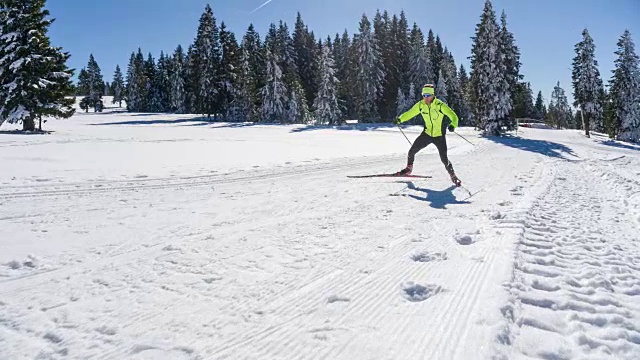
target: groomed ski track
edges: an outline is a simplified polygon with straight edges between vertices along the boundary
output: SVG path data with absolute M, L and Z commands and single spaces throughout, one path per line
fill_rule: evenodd
M 572 131 L 527 129 L 516 137 L 492 140 L 465 133 L 476 147 L 450 137 L 451 159 L 464 185 L 477 195 L 466 201 L 467 193 L 454 187 L 435 153 L 425 152 L 417 157 L 415 173 L 434 176 L 430 179 L 346 179 L 347 175 L 383 173 L 403 167 L 403 154 L 347 157 L 241 171 L 176 176 L 41 183 L 36 187 L 0 185 L 0 238 L 11 238 L 33 254 L 0 264 L 0 358 L 196 359 L 638 359 L 640 353 L 640 150 L 606 145 Z M 37 254 L 38 241 L 53 239 L 49 249 Z

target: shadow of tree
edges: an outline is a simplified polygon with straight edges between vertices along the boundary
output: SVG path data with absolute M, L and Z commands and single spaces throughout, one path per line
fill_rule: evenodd
M 578 157 L 572 150 L 572 149 L 562 144 L 557 143 L 544 140 L 538 140 L 515 137 L 508 135 L 503 136 L 487 136 L 484 138 L 499 144 L 524 151 L 536 153 L 555 158 L 558 158 L 566 160 L 576 160 L 567 158 L 566 156 Z
M 37 131 L 29 131 L 15 130 L 11 130 L 9 131 L 0 131 L 0 135 L 46 135 L 54 133 L 56 131 L 49 131 L 45 130 L 41 131 L 35 130 Z
M 395 125 L 388 123 L 366 123 L 368 124 L 340 125 L 309 125 L 299 128 L 291 130 L 291 132 L 295 133 L 311 131 L 324 130 L 328 129 L 348 131 L 372 131 L 380 129 L 395 129 Z
M 89 124 L 95 126 L 107 126 L 130 125 L 168 125 L 190 123 L 195 123 L 206 125 L 213 123 L 203 118 L 180 118 L 178 119 L 162 119 L 140 120 L 134 120 L 111 122 L 99 123 L 95 123 Z
M 635 145 L 631 143 L 626 144 L 619 141 L 607 140 L 603 141 L 597 141 L 597 143 L 608 146 L 624 149 L 631 150 L 640 151 L 640 145 Z

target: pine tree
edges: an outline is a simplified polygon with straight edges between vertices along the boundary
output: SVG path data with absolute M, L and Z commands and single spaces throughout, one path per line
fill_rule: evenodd
M 186 112 L 186 91 L 185 87 L 186 83 L 185 76 L 185 55 L 182 47 L 178 46 L 175 50 L 171 60 L 171 71 L 169 81 L 170 85 L 169 104 L 169 108 L 171 112 L 182 114 Z
M 112 86 L 113 92 L 113 97 L 112 104 L 118 103 L 118 107 L 122 107 L 122 100 L 124 99 L 124 95 L 125 87 L 123 75 L 120 66 L 116 65 L 115 73 L 114 73 Z
M 159 92 L 160 90 L 156 80 L 158 80 L 157 75 L 158 70 L 157 69 L 156 62 L 151 53 L 148 53 L 147 58 L 144 64 L 145 80 L 145 87 L 147 91 L 146 104 L 142 111 L 149 112 L 161 112 L 161 108 Z
M 378 100 L 377 104 L 380 118 L 385 119 L 391 119 L 394 117 L 396 108 L 395 99 L 399 83 L 400 76 L 397 71 L 395 58 L 399 55 L 394 52 L 394 41 L 393 24 L 388 12 L 381 13 L 378 11 L 374 19 L 374 35 L 376 42 L 379 46 L 381 58 L 381 65 L 385 74 L 382 84 L 382 95 Z
M 101 70 L 92 53 L 90 56 L 87 67 L 83 75 L 82 82 L 79 86 L 86 91 L 86 97 L 83 99 L 83 103 L 94 108 L 94 112 L 98 112 L 102 107 L 102 98 L 104 94 L 104 82 Z
M 314 70 L 315 40 L 313 36 L 304 22 L 300 13 L 298 12 L 295 26 L 293 34 L 293 56 L 295 60 L 295 64 L 301 84 L 304 90 L 307 104 L 312 104 L 317 90 L 314 83 L 316 79 L 316 75 Z
M 471 101 L 470 100 L 470 80 L 468 76 L 467 72 L 463 65 L 460 65 L 460 68 L 458 74 L 461 92 L 461 98 L 460 109 L 458 109 L 459 123 L 462 126 L 468 126 L 473 124 L 473 120 L 472 115 L 470 108 Z
M 219 97 L 221 85 L 219 70 L 221 62 L 221 51 L 219 30 L 211 7 L 207 5 L 204 12 L 201 17 L 193 50 L 193 65 L 195 66 L 194 73 L 197 74 L 195 99 L 197 112 L 210 118 L 220 110 Z
M 410 81 L 418 92 L 417 94 L 409 94 L 413 97 L 420 94 L 419 93 L 424 85 L 429 83 L 432 84 L 436 81 L 436 75 L 434 71 L 433 65 L 429 51 L 429 47 L 424 45 L 424 37 L 422 32 L 415 23 L 413 29 L 411 32 L 411 48 L 409 58 L 409 65 L 411 77 Z
M 246 33 L 243 38 L 241 46 L 243 50 L 248 56 L 247 60 L 250 71 L 250 76 L 248 80 L 250 87 L 250 96 L 254 103 L 254 109 L 257 109 L 249 116 L 257 122 L 260 115 L 257 110 L 262 107 L 262 100 L 261 89 L 263 89 L 266 84 L 265 72 L 266 68 L 265 55 L 260 36 L 256 31 L 252 23 L 248 28 Z
M 521 64 L 520 59 L 520 53 L 519 49 L 516 45 L 514 35 L 507 29 L 507 14 L 503 11 L 501 15 L 500 42 L 500 53 L 502 54 L 505 70 L 507 88 L 504 91 L 508 96 L 504 98 L 504 102 L 503 106 L 507 109 L 507 114 L 511 113 L 514 110 L 517 96 L 519 91 L 523 91 L 523 84 L 519 83 L 522 78 L 520 71 Z M 528 103 L 520 105 L 528 106 Z
M 250 63 L 250 55 L 246 49 L 241 49 L 240 68 L 238 82 L 234 88 L 234 95 L 233 112 L 235 121 L 244 122 L 252 121 L 257 123 L 259 116 L 255 103 L 254 94 L 253 80 L 251 76 L 252 71 Z
M 409 73 L 410 71 L 410 65 L 409 61 L 411 48 L 410 39 L 410 33 L 409 24 L 404 11 L 402 11 L 398 22 L 397 27 L 393 27 L 394 36 L 393 43 L 394 47 L 393 56 L 395 69 L 398 79 L 399 86 L 409 87 L 411 79 Z
M 379 118 L 377 106 L 377 102 L 383 95 L 383 86 L 384 74 L 382 60 L 380 50 L 376 39 L 371 28 L 371 24 L 366 15 L 363 15 L 359 29 L 359 33 L 355 36 L 353 44 L 353 50 L 354 58 L 358 59 L 359 65 L 355 73 L 355 84 L 354 84 L 356 112 L 357 116 L 364 122 L 376 122 Z
M 513 116 L 516 118 L 532 118 L 536 117 L 536 109 L 533 102 L 533 93 L 529 82 L 520 82 L 516 85 L 516 89 L 514 101 L 514 107 Z
M 505 118 L 511 110 L 508 105 L 509 101 L 508 86 L 506 75 L 506 69 L 501 52 L 500 41 L 500 33 L 495 14 L 491 2 L 486 0 L 480 23 L 477 25 L 472 47 L 470 88 L 473 113 L 476 121 L 476 126 L 490 134 L 500 134 L 500 121 Z
M 159 112 L 167 112 L 170 108 L 170 81 L 169 74 L 171 70 L 170 68 L 171 64 L 167 56 L 166 56 L 162 50 L 159 58 L 153 83 L 154 88 L 156 89 L 155 94 L 155 102 L 154 111 Z
M 438 82 L 437 82 L 435 90 L 436 90 L 437 98 L 445 102 L 446 104 L 448 101 L 448 94 L 447 85 L 441 68 L 438 75 Z
M 319 61 L 320 67 L 320 83 L 318 87 L 318 92 L 314 104 L 316 122 L 330 125 L 339 124 L 342 115 L 338 104 L 337 91 L 339 83 L 335 75 L 336 72 L 334 59 L 333 58 L 328 40 L 322 48 L 321 57 Z
M 602 105 L 604 89 L 598 68 L 598 64 L 595 58 L 595 46 L 593 41 L 586 28 L 582 34 L 584 39 L 575 46 L 576 57 L 573 60 L 572 81 L 573 83 L 574 105 L 580 108 L 584 117 L 585 124 L 582 124 L 588 137 L 592 126 L 597 129 L 601 129 L 602 125 Z
M 266 84 L 261 91 L 262 99 L 262 106 L 261 110 L 262 120 L 270 123 L 283 121 L 286 114 L 286 107 L 287 103 L 286 88 L 282 76 L 282 72 L 279 65 L 280 58 L 267 47 L 266 54 L 267 67 L 266 72 Z
M 35 131 L 35 120 L 39 119 L 39 129 L 42 130 L 42 117 L 69 118 L 74 112 L 72 100 L 64 97 L 72 94 L 73 85 L 71 81 L 72 71 L 68 69 L 66 63 L 70 56 L 59 47 L 52 47 L 47 32 L 53 21 L 48 10 L 44 9 L 45 0 L 4 0 L 0 9 L 0 127 L 4 121 L 11 123 L 22 122 L 24 131 Z
M 614 121 L 614 132 L 619 140 L 640 142 L 640 73 L 639 58 L 635 51 L 635 45 L 628 30 L 626 30 L 617 43 L 618 50 L 614 53 L 619 56 L 615 61 L 615 68 L 612 79 L 610 81 L 610 97 L 612 100 L 612 113 Z
M 241 50 L 234 34 L 226 29 L 226 25 L 222 22 L 220 28 L 220 37 L 222 49 L 221 70 L 222 89 L 220 101 L 222 111 L 225 115 L 225 121 L 236 121 L 239 116 L 237 107 L 235 103 L 235 96 L 238 91 L 240 73 L 241 65 Z
M 551 97 L 551 101 L 549 107 L 549 111 L 548 115 L 552 125 L 560 129 L 569 127 L 572 116 L 572 111 L 569 105 L 564 89 L 560 87 L 560 83 L 558 82 L 553 91 Z
M 140 48 L 139 48 L 137 53 L 132 53 L 127 72 L 127 95 L 126 102 L 128 111 L 139 112 L 148 111 L 148 95 L 149 91 L 148 86 L 149 85 L 147 75 L 145 71 L 145 64 L 144 57 Z
M 78 84 L 76 88 L 76 92 L 75 95 L 84 96 L 88 95 L 90 90 L 89 89 L 89 76 L 87 71 L 84 67 L 79 73 L 78 80 Z
M 542 91 L 539 91 L 535 104 L 535 119 L 542 120 L 546 118 L 547 110 L 544 101 L 542 93 Z
M 338 80 L 338 101 L 340 105 L 341 112 L 347 117 L 351 117 L 354 116 L 354 108 L 353 87 L 351 67 L 351 40 L 346 29 L 342 35 L 342 36 L 336 34 L 336 38 L 334 41 L 334 59 L 336 63 L 336 76 Z

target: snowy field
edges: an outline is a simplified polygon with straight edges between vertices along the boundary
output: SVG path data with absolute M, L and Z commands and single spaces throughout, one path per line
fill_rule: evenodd
M 329 128 L 210 123 L 187 116 L 114 113 L 82 114 L 45 124 L 51 135 L 20 135 L 0 133 L 0 359 L 640 359 L 640 148 L 595 135 L 589 140 L 576 131 L 524 128 L 511 138 L 481 138 L 470 128 L 459 129 L 475 146 L 449 133 L 450 158 L 465 185 L 475 196 L 452 186 L 433 146 L 417 155 L 414 172 L 432 179 L 350 179 L 345 176 L 397 171 L 404 166 L 408 143 L 393 126 Z M 405 129 L 412 140 L 421 132 L 419 127 Z

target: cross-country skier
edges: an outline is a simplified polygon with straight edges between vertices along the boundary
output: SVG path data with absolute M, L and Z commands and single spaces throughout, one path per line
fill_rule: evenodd
M 413 144 L 408 154 L 407 167 L 395 174 L 398 175 L 410 175 L 412 172 L 415 155 L 430 144 L 434 144 L 437 148 L 441 159 L 452 180 L 457 186 L 461 186 L 461 182 L 456 175 L 452 165 L 447 156 L 446 129 L 453 132 L 458 125 L 458 117 L 454 111 L 446 104 L 442 101 L 436 98 L 434 94 L 434 86 L 431 84 L 426 84 L 422 90 L 423 100 L 415 104 L 411 109 L 404 113 L 394 120 L 394 124 L 398 125 L 410 120 L 419 114 L 422 115 L 424 122 L 424 130 L 418 137 Z M 448 118 L 448 121 L 443 121 L 445 114 Z

